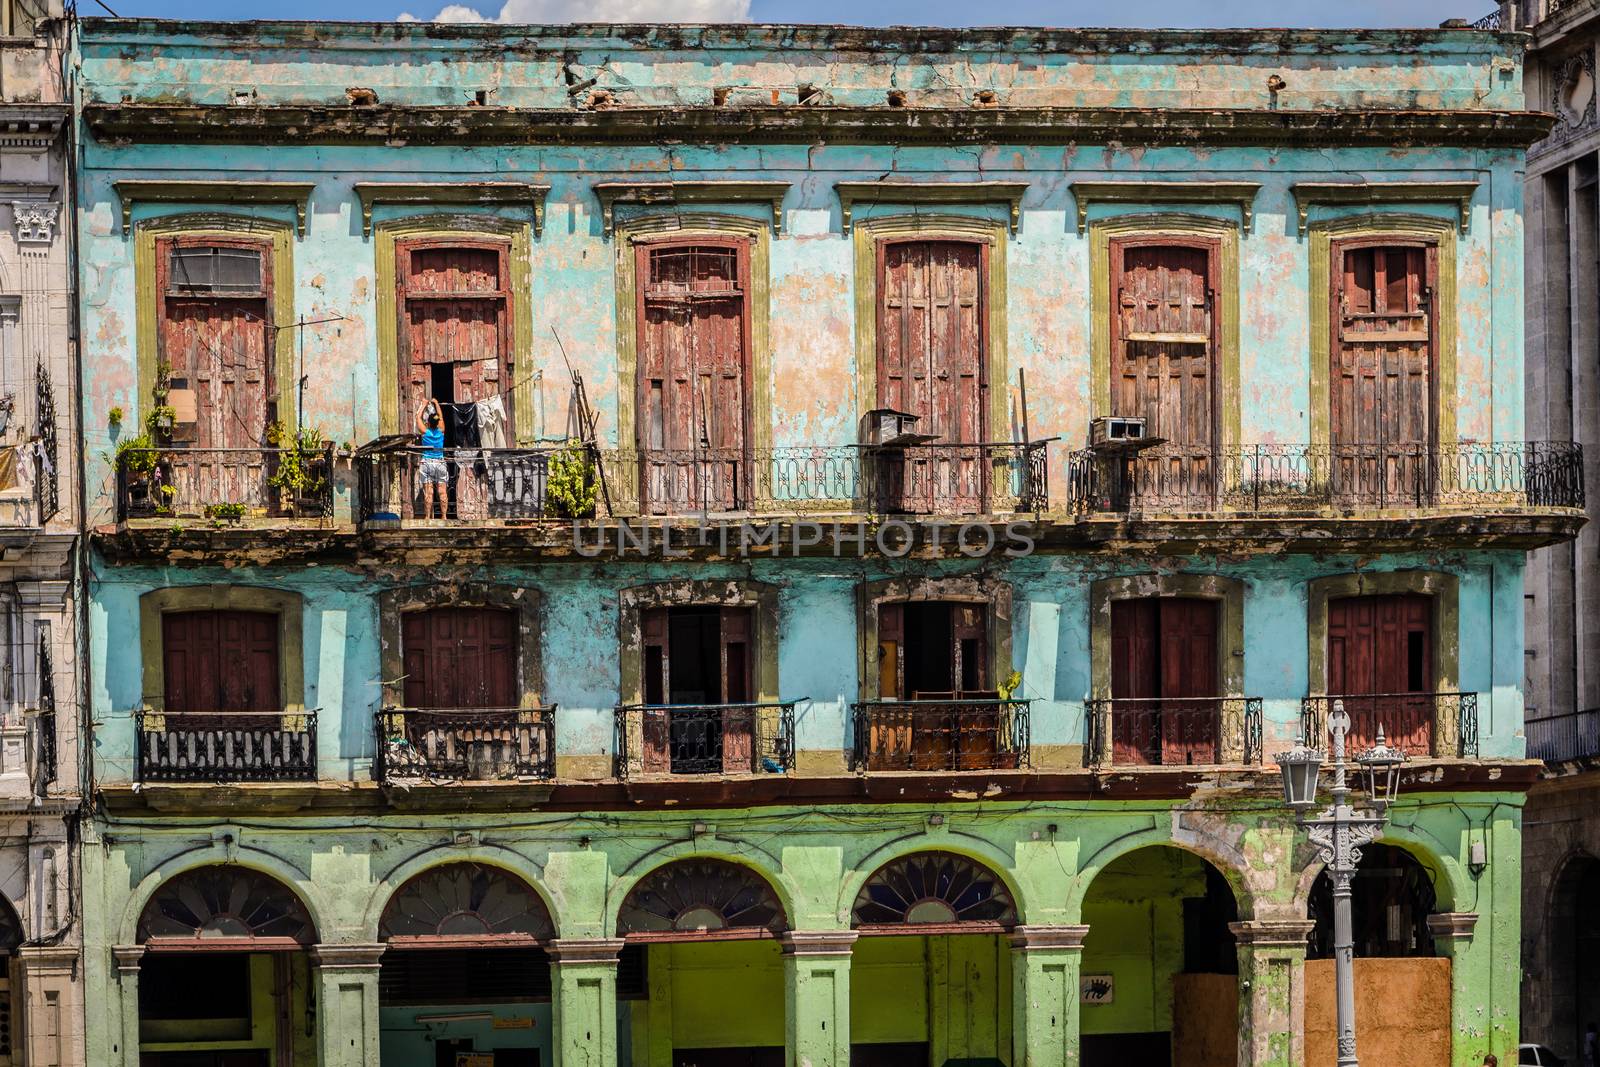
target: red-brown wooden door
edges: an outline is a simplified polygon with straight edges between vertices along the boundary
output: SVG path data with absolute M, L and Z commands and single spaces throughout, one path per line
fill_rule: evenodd
M 1432 304 L 1437 254 L 1433 245 L 1347 241 L 1332 244 L 1333 273 L 1330 399 L 1333 492 L 1346 505 L 1403 507 L 1425 502 L 1434 490 L 1431 450 L 1436 441 L 1435 316 Z
M 908 512 L 981 513 L 986 498 L 987 472 L 980 447 L 986 440 L 988 388 L 985 353 L 988 244 L 947 240 L 880 241 L 877 251 L 878 294 L 877 405 L 920 416 L 919 431 L 939 436 L 932 447 L 906 449 L 903 464 L 900 455 L 879 457 L 887 506 Z
M 263 448 L 267 423 L 277 416 L 270 354 L 273 350 L 271 254 L 268 244 L 250 241 L 172 237 L 157 241 L 157 281 L 159 304 L 158 352 L 168 366 L 174 387 L 194 390 L 196 421 L 173 428 L 173 444 L 199 450 L 240 450 L 193 454 L 170 470 L 177 505 L 188 509 L 223 500 L 261 507 L 271 503 Z
M 402 647 L 405 669 L 404 698 L 407 708 L 430 709 L 514 708 L 520 704 L 517 677 L 518 616 L 512 609 L 474 608 L 443 608 L 406 612 L 402 617 Z
M 1195 598 L 1145 598 L 1112 602 L 1112 756 L 1115 764 L 1208 764 L 1217 762 L 1219 733 L 1218 606 L 1215 601 Z
M 688 660 L 704 660 L 705 648 L 672 648 L 672 608 L 651 608 L 640 612 L 643 694 L 647 706 L 642 715 L 641 763 L 644 773 L 667 774 L 680 767 L 699 766 L 719 751 L 723 773 L 751 773 L 758 770 L 755 737 L 760 720 L 760 709 L 730 706 L 753 704 L 754 657 L 753 612 L 749 607 L 724 607 L 718 610 L 715 653 L 718 676 L 708 706 L 687 706 L 683 713 L 673 713 L 673 656 L 675 652 Z M 714 705 L 730 705 L 717 712 Z
M 1333 599 L 1328 604 L 1328 695 L 1342 697 L 1352 723 L 1346 744 L 1353 754 L 1373 745 L 1378 725 L 1383 727 L 1390 744 L 1413 754 L 1431 754 L 1434 725 L 1432 599 L 1425 595 L 1376 595 Z
M 408 427 L 428 397 L 464 404 L 501 394 L 509 415 L 512 398 L 509 392 L 511 311 L 508 263 L 509 247 L 503 242 L 462 242 L 458 240 L 421 239 L 397 242 L 397 279 L 401 342 L 400 407 L 401 426 Z M 435 396 L 435 381 L 449 383 L 450 396 Z M 442 368 L 436 380 L 434 367 Z
M 171 712 L 278 711 L 284 708 L 280 686 L 278 617 L 273 613 L 238 611 L 165 612 L 162 617 L 164 708 Z
M 636 252 L 639 333 L 637 431 L 644 510 L 652 514 L 740 510 L 750 505 L 748 241 L 673 241 L 640 244 Z
M 1129 492 L 1165 506 L 1183 505 L 1204 510 L 1213 501 L 1216 439 L 1216 355 L 1219 344 L 1219 321 L 1214 309 L 1218 243 L 1210 240 L 1182 241 L 1168 238 L 1157 244 L 1138 239 L 1113 239 L 1111 249 L 1113 299 L 1111 330 L 1111 415 L 1146 418 L 1148 434 L 1167 443 L 1132 461 Z

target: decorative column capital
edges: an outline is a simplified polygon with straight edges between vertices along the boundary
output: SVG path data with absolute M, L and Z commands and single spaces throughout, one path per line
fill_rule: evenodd
M 1230 923 L 1229 928 L 1240 946 L 1305 948 L 1309 936 L 1315 925 L 1312 920 L 1254 920 Z
M 146 952 L 146 947 L 142 945 L 120 945 L 112 947 L 112 952 L 119 977 L 137 975 L 142 958 Z
M 1469 940 L 1473 935 L 1479 914 L 1470 912 L 1452 912 L 1429 915 L 1426 919 L 1427 926 L 1434 939 L 1453 940 Z
M 553 962 L 560 964 L 576 963 L 605 964 L 616 964 L 625 942 L 623 938 L 574 938 L 551 941 L 547 946 L 547 952 Z
M 25 946 L 17 947 L 15 954 L 20 965 L 29 970 L 38 971 L 58 970 L 70 971 L 75 969 L 79 956 L 79 949 L 75 945 Z M 137 946 L 142 956 L 143 947 Z
M 40 201 L 12 201 L 15 235 L 19 245 L 47 245 L 53 241 L 61 207 L 60 202 Z
M 380 965 L 380 959 L 387 946 L 381 943 L 322 943 L 311 946 L 312 963 L 320 970 L 377 970 Z
M 859 936 L 858 932 L 853 930 L 832 931 L 789 931 L 780 936 L 783 954 L 797 957 L 848 957 L 851 953 L 853 945 Z
M 1009 936 L 1013 951 L 1024 952 L 1050 950 L 1064 950 L 1081 951 L 1089 929 L 1087 925 L 1022 925 L 1014 928 Z

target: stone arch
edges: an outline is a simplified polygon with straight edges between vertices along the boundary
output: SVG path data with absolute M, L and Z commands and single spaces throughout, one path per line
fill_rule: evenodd
M 1595 965 L 1592 951 L 1600 937 L 1600 924 L 1591 913 L 1595 887 L 1600 885 L 1600 858 L 1578 847 L 1568 852 L 1555 868 L 1538 937 L 1544 944 L 1533 946 L 1534 960 L 1543 959 L 1542 985 L 1549 1002 L 1548 1015 L 1550 1026 L 1547 1042 L 1559 1052 L 1578 1053 L 1586 1024 L 1593 1020 L 1593 1011 L 1585 1012 L 1582 1007 L 1600 993 L 1600 966 Z
M 1383 835 L 1373 843 L 1393 846 L 1405 850 L 1431 875 L 1438 912 L 1455 911 L 1458 902 L 1473 897 L 1460 882 L 1461 870 L 1436 838 L 1427 839 L 1413 827 L 1400 827 L 1390 822 Z M 1317 878 L 1326 868 L 1310 847 L 1303 844 L 1296 851 L 1296 856 L 1311 857 L 1301 868 L 1296 884 L 1293 904 L 1296 917 L 1304 917 L 1308 911 L 1310 894 Z
M 1371 874 L 1374 864 L 1394 863 L 1385 858 L 1396 853 L 1402 858 L 1400 879 L 1376 886 L 1372 878 L 1357 878 L 1353 886 L 1353 910 L 1356 958 L 1379 956 L 1442 956 L 1427 916 L 1451 911 L 1439 889 L 1445 878 L 1443 871 L 1415 846 L 1391 839 L 1380 839 L 1362 847 L 1359 871 Z M 1331 886 L 1321 881 L 1326 869 L 1325 864 L 1313 864 L 1304 911 L 1297 915 L 1315 923 L 1309 937 L 1309 953 L 1312 958 L 1332 958 L 1332 907 Z M 1413 885 L 1408 900 L 1413 906 L 1402 910 L 1399 915 L 1410 915 L 1417 941 L 1393 940 L 1386 932 L 1378 948 L 1367 947 L 1375 899 L 1381 902 L 1388 929 L 1394 929 L 1390 906 L 1407 899 L 1408 894 L 1395 895 L 1395 885 L 1404 890 L 1412 873 L 1405 870 L 1405 860 L 1416 866 L 1426 884 Z M 1324 886 L 1322 895 L 1318 896 L 1318 885 Z
M 469 945 L 493 941 L 497 943 L 530 943 L 554 941 L 556 930 L 554 918 L 542 894 L 526 879 L 505 867 L 459 859 L 426 868 L 401 883 L 390 894 L 379 919 L 378 940 L 390 944 Z M 402 914 L 396 910 L 403 902 L 407 906 Z M 441 916 L 439 909 L 451 909 Z
M 234 866 L 250 869 L 276 880 L 291 890 L 305 908 L 314 929 L 319 933 L 330 928 L 327 922 L 332 913 L 329 903 L 309 876 L 285 860 L 271 853 L 250 847 L 215 844 L 174 854 L 150 869 L 130 893 L 123 915 L 117 926 L 118 944 L 135 945 L 139 920 L 151 898 L 160 887 L 172 879 L 193 870 L 210 866 Z
M 159 940 L 174 940 L 177 947 L 199 947 L 213 938 L 283 947 L 308 947 L 319 942 L 317 927 L 303 898 L 295 890 L 293 884 L 251 865 L 234 863 L 190 865 L 162 880 L 147 896 L 135 924 L 134 943 L 145 944 Z M 183 882 L 183 893 L 177 896 L 173 907 L 181 907 L 186 914 L 179 915 L 161 907 L 162 891 Z M 250 885 L 251 893 L 243 899 L 249 913 L 230 914 L 226 906 L 232 904 L 240 882 Z M 222 875 L 231 883 L 227 892 L 208 897 L 204 880 L 210 875 Z M 263 904 L 280 895 L 287 904 L 287 909 L 275 912 L 265 910 Z M 193 928 L 192 936 L 178 933 Z
M 1002 882 L 1010 896 L 1016 911 L 1018 924 L 1030 923 L 1029 902 L 1015 875 L 1012 858 L 983 839 L 956 831 L 950 831 L 936 836 L 920 832 L 913 832 L 880 846 L 852 863 L 841 886 L 836 913 L 843 923 L 849 924 L 854 903 L 867 881 L 880 870 L 899 859 L 918 852 L 948 852 L 963 856 L 986 867 Z
M 682 915 L 707 912 L 706 918 L 720 923 L 737 917 L 739 921 L 713 927 L 708 923 L 701 929 L 700 936 L 773 936 L 793 928 L 794 907 L 779 888 L 778 881 L 747 860 L 702 853 L 673 859 L 655 865 L 633 880 L 614 906 L 608 902 L 608 922 L 616 936 L 623 936 L 623 917 L 638 890 L 648 888 L 658 893 L 667 888 L 662 878 L 669 871 L 700 867 L 699 875 L 708 882 L 722 881 L 722 886 L 707 886 L 719 892 L 734 888 L 726 881 L 730 877 L 748 876 L 749 881 L 760 884 L 757 893 L 770 893 L 770 900 L 749 899 L 747 890 L 727 898 L 726 907 L 739 909 L 737 916 L 712 905 L 710 900 L 699 902 L 706 906 L 686 909 Z M 675 925 L 655 930 L 655 936 L 664 939 L 691 932 L 688 928 Z M 632 935 L 651 934 L 650 930 L 640 927 Z M 661 919 L 671 919 L 670 915 L 660 914 Z
M 417 877 L 431 869 L 465 861 L 499 869 L 527 884 L 544 904 L 558 937 L 562 935 L 561 910 L 549 887 L 542 880 L 543 866 L 509 849 L 488 845 L 463 848 L 451 845 L 440 845 L 424 849 L 395 865 L 375 883 L 363 913 L 361 929 L 363 941 L 376 942 L 383 913 L 396 893 Z
M 1127 835 L 1106 843 L 1080 863 L 1078 871 L 1070 884 L 1066 910 L 1068 923 L 1080 921 L 1084 901 L 1095 878 L 1102 870 L 1122 857 L 1140 849 L 1156 846 L 1168 846 L 1194 855 L 1208 863 L 1220 873 L 1233 893 L 1241 922 L 1256 918 L 1258 890 L 1252 884 L 1249 868 L 1241 851 L 1233 845 L 1201 830 L 1187 828 L 1180 837 L 1177 830 L 1154 825 L 1149 830 Z
M 27 938 L 26 929 L 19 910 L 11 900 L 0 894 L 0 957 L 14 954 L 18 948 Z

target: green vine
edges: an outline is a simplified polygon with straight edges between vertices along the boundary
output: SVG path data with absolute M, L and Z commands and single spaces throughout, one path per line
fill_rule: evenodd
M 243 503 L 230 502 L 205 505 L 204 516 L 212 521 L 214 525 L 220 526 L 228 522 L 238 524 L 246 514 L 246 507 Z
M 115 455 L 116 464 L 122 470 L 130 474 L 147 475 L 155 471 L 158 466 L 159 455 L 149 435 L 141 435 L 136 437 L 124 439 L 117 443 Z
M 266 428 L 266 440 L 279 450 L 276 468 L 268 480 L 268 484 L 279 491 L 296 497 L 321 495 L 327 488 L 327 472 L 320 470 L 316 465 L 324 456 L 321 432 L 314 427 L 292 431 L 279 420 L 275 420 Z
M 546 487 L 546 501 L 559 516 L 567 518 L 585 518 L 593 516 L 598 495 L 598 482 L 594 464 L 586 448 L 579 443 L 569 442 L 549 459 Z

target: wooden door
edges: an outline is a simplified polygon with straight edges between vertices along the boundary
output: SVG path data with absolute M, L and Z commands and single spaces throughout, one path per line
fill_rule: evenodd
M 950 606 L 952 617 L 952 664 L 958 703 L 952 716 L 950 742 L 954 748 L 953 759 L 947 759 L 942 766 L 960 769 L 993 769 L 997 767 L 1001 718 L 999 706 L 986 701 L 998 694 L 991 690 L 986 608 L 979 604 L 957 603 Z
M 884 706 L 871 709 L 866 725 L 867 763 L 868 770 L 902 769 L 909 765 L 913 737 L 912 710 L 906 707 Z M 903 687 L 905 650 L 904 645 L 904 605 L 900 603 L 882 603 L 877 606 L 879 698 L 884 702 L 910 699 Z
M 1217 602 L 1195 598 L 1145 598 L 1112 602 L 1112 755 L 1114 764 L 1199 764 L 1216 763 L 1220 704 L 1217 658 Z
M 749 704 L 751 700 L 752 650 L 752 609 L 745 607 L 723 607 L 720 613 L 719 659 L 722 676 L 722 700 L 727 705 Z M 731 706 L 724 710 L 721 736 L 724 773 L 752 773 L 759 769 L 755 764 L 759 756 L 755 744 L 758 711 L 752 708 Z
M 407 708 L 430 709 L 514 708 L 520 704 L 517 676 L 518 617 L 511 609 L 464 607 L 405 612 L 402 618 L 402 649 L 405 668 L 404 697 Z
M 1113 301 L 1111 328 L 1111 415 L 1146 418 L 1148 434 L 1167 442 L 1131 462 L 1129 493 L 1170 508 L 1175 505 L 1204 509 L 1212 505 L 1215 463 L 1218 317 L 1215 313 L 1215 281 L 1219 244 L 1215 241 L 1166 239 L 1157 244 L 1134 239 L 1113 239 L 1111 249 Z
M 1342 698 L 1352 723 L 1346 744 L 1353 754 L 1373 745 L 1378 725 L 1383 727 L 1390 744 L 1413 754 L 1431 754 L 1434 723 L 1432 601 L 1427 595 L 1404 594 L 1350 597 L 1331 600 L 1328 606 L 1328 695 Z
M 278 618 L 274 613 L 237 611 L 166 612 L 162 617 L 164 710 L 175 712 L 275 711 L 283 708 L 279 674 Z
M 640 244 L 635 255 L 639 306 L 637 429 L 644 508 L 650 514 L 737 510 L 749 507 L 749 401 L 748 240 L 720 243 L 672 241 Z
M 425 401 L 430 398 L 464 404 L 501 394 L 509 416 L 512 404 L 510 339 L 512 326 L 508 263 L 509 247 L 506 242 L 420 239 L 397 242 L 397 275 L 401 360 L 399 412 L 401 430 L 407 430 Z M 450 395 L 435 396 L 435 380 L 449 383 Z
M 1330 402 L 1333 491 L 1338 500 L 1348 505 L 1409 507 L 1428 501 L 1434 489 L 1431 450 L 1436 441 L 1435 353 L 1436 333 L 1432 303 L 1437 254 L 1433 245 L 1347 241 L 1332 244 L 1333 272 Z
M 641 612 L 641 649 L 643 657 L 643 698 L 646 705 L 641 718 L 641 767 L 645 774 L 665 774 L 671 772 L 670 739 L 670 714 L 662 706 L 668 704 L 670 689 L 670 645 L 669 608 L 649 608 Z
M 987 474 L 980 445 L 986 441 L 988 389 L 985 352 L 988 244 L 948 240 L 880 241 L 877 251 L 878 316 L 877 405 L 920 416 L 919 431 L 938 436 L 937 442 L 876 457 L 892 508 L 904 511 L 968 514 L 983 511 Z

